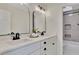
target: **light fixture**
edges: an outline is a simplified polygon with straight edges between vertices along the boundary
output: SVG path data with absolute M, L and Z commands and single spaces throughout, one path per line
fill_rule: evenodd
M 63 9 L 64 13 L 65 11 L 69 11 L 73 9 L 72 6 L 67 6 L 63 7 Z
M 45 11 L 45 10 L 42 6 L 38 5 L 38 6 L 40 9 L 41 10 Z
M 40 12 L 44 14 L 45 14 L 45 9 L 39 5 L 37 6 L 35 6 L 35 10 Z
M 73 16 L 73 14 L 69 14 L 68 16 Z
M 35 10 L 40 12 L 40 10 L 38 6 L 35 6 Z

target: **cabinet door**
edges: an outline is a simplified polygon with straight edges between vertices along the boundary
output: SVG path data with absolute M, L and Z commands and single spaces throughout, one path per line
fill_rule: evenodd
M 57 36 L 46 39 L 41 42 L 41 54 L 46 55 L 56 55 L 57 51 L 57 50 L 56 46 L 57 48 L 56 44 L 57 46 L 56 41 L 56 37 Z
M 35 51 L 40 48 L 40 42 L 37 42 L 29 45 L 25 45 L 21 47 L 8 51 L 3 54 L 7 55 L 28 55 L 34 51 Z
M 49 50 L 49 46 L 45 46 L 44 48 L 44 45 L 41 49 L 41 54 L 44 55 L 48 55 L 47 52 Z
M 40 55 L 41 53 L 40 54 L 41 50 L 39 49 L 35 51 L 30 54 L 31 55 Z
M 49 45 L 48 41 L 50 40 L 46 39 L 42 41 L 41 42 L 41 55 L 47 55 L 46 51 L 48 50 L 47 47 Z
M 49 38 L 49 44 L 47 52 L 48 55 L 56 55 L 57 51 L 57 47 L 56 44 L 57 46 L 56 41 L 56 37 L 51 37 L 53 38 Z

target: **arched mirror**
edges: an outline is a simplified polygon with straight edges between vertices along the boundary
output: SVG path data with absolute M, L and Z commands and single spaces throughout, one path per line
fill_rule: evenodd
M 23 33 L 25 34 L 30 33 L 30 17 L 29 13 L 30 15 L 29 11 L 30 12 L 27 6 L 26 8 L 26 5 L 20 5 L 20 3 L 13 3 L 11 4 L 8 3 L 4 4 L 0 4 L 0 35 L 10 34 L 11 32 L 18 33 L 16 32 L 24 34 Z
M 45 14 L 43 14 L 38 11 L 33 11 L 33 30 L 38 30 L 40 32 L 44 32 L 42 31 L 46 32 L 46 18 Z
M 29 7 L 25 7 L 27 6 L 23 4 L 24 5 L 19 4 L 14 6 L 17 6 L 15 7 L 14 8 L 14 12 L 12 18 L 12 32 L 18 33 L 17 32 L 19 33 L 26 34 L 30 32 L 30 17 L 29 13 L 30 15 L 29 11 L 30 12 L 28 8 Z

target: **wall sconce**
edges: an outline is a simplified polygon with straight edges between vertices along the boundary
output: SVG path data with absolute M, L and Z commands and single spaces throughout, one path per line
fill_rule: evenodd
M 45 10 L 42 6 L 38 5 L 38 6 L 40 9 L 41 10 L 45 11 Z
M 44 14 L 45 14 L 45 10 L 42 6 L 38 5 L 39 6 L 35 6 L 35 10 L 40 12 Z

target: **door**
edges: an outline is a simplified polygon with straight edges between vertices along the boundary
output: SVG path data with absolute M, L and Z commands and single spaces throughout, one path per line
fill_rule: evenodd
M 52 37 L 47 40 L 49 40 L 49 44 L 47 52 L 48 55 L 56 55 L 57 53 L 57 46 L 56 41 L 56 37 Z

